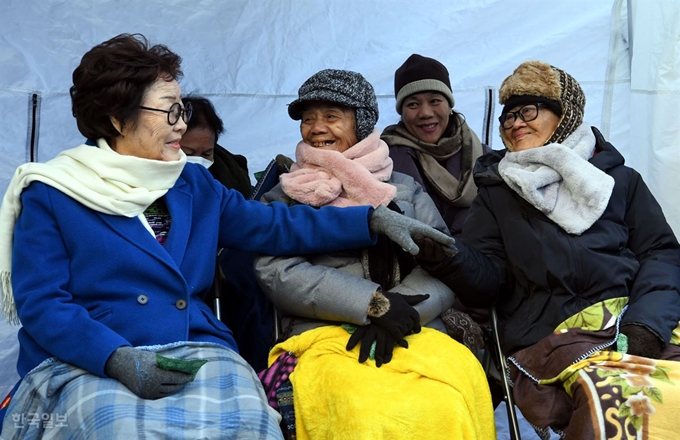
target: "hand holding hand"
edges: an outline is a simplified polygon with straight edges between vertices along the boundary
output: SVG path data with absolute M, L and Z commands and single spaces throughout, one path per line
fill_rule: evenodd
M 417 220 L 409 218 L 382 205 L 373 211 L 369 224 L 370 230 L 374 233 L 387 235 L 393 241 L 400 246 L 407 252 L 413 255 L 417 255 L 419 251 L 419 247 L 414 240 L 415 236 L 428 237 L 434 241 L 446 245 L 455 245 L 455 240 L 451 237 Z
M 448 258 L 454 257 L 459 252 L 455 245 L 455 239 L 452 238 L 453 243 L 448 245 L 444 245 L 431 239 L 432 238 L 421 236 L 417 236 L 413 238 L 415 242 L 419 247 L 421 251 L 416 255 L 416 259 L 420 262 L 423 262 L 427 265 L 436 265 Z
M 128 389 L 141 398 L 154 400 L 174 394 L 194 379 L 194 375 L 176 371 L 163 370 L 157 366 L 156 353 L 137 349 L 125 345 L 115 350 L 106 363 L 105 372 L 108 376 L 118 380 L 125 385 Z

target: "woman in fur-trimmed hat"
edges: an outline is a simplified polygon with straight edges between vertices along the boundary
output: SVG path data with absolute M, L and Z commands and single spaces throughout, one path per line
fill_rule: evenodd
M 421 242 L 420 263 L 454 290 L 465 305 L 476 307 L 496 305 L 499 317 L 503 350 L 509 357 L 515 400 L 528 421 L 545 431 L 549 426 L 569 439 L 612 438 L 619 436 L 652 439 L 677 438 L 675 419 L 680 408 L 680 353 L 678 343 L 680 312 L 680 247 L 657 202 L 638 173 L 625 165 L 623 156 L 594 128 L 583 122 L 585 96 L 578 82 L 563 70 L 536 60 L 522 63 L 500 86 L 500 134 L 508 151 L 484 155 L 477 163 L 474 177 L 480 187 L 456 250 Z
M 454 303 L 454 294 L 448 287 L 416 265 L 414 259 L 386 237 L 380 237 L 377 245 L 343 252 L 291 257 L 262 257 L 256 260 L 256 272 L 263 288 L 281 314 L 282 337 L 270 354 L 271 368 L 261 375 L 273 405 L 280 407 L 288 431 L 295 431 L 298 439 L 355 438 L 379 439 L 446 438 L 495 438 L 492 405 L 484 373 L 473 353 L 446 335 L 440 314 Z M 365 204 L 384 207 L 448 232 L 445 224 L 429 196 L 408 176 L 394 171 L 388 148 L 375 127 L 379 111 L 373 87 L 362 75 L 352 71 L 329 69 L 316 73 L 301 86 L 298 98 L 288 106 L 289 115 L 300 122 L 301 137 L 290 172 L 281 176 L 280 184 L 262 198 L 267 203 L 278 201 L 289 205 L 350 206 Z

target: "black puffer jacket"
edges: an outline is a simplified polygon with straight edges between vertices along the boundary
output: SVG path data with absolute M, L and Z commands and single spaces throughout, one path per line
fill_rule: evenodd
M 504 350 L 507 355 L 533 344 L 550 333 L 565 319 L 593 304 L 608 298 L 630 296 L 629 307 L 621 322 L 643 324 L 667 344 L 680 318 L 680 247 L 657 202 L 637 172 L 626 166 L 620 153 L 593 127 L 596 138 L 596 155 L 589 161 L 615 179 L 615 185 L 609 203 L 601 218 L 580 236 L 570 235 L 507 186 L 498 173 L 498 164 L 505 152 L 493 152 L 481 157 L 475 168 L 475 180 L 480 191 L 468 214 L 457 256 L 430 269 L 432 273 L 448 284 L 466 306 L 485 307 L 496 301 Z

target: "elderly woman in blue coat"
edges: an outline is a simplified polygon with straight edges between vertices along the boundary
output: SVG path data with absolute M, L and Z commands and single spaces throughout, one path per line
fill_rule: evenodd
M 212 283 L 217 247 L 280 254 L 320 252 L 374 244 L 373 233 L 383 232 L 401 237 L 401 246 L 416 251 L 409 234 L 420 228 L 444 240 L 448 239 L 426 226 L 368 206 L 320 209 L 245 201 L 240 193 L 217 183 L 203 166 L 188 164 L 179 144 L 193 109 L 183 105 L 179 83 L 181 58 L 162 45 L 149 46 L 144 36 L 122 34 L 87 51 L 73 74 L 72 107 L 80 132 L 94 142 L 64 151 L 46 164 L 27 164 L 19 167 L 11 181 L 0 210 L 0 253 L 3 311 L 10 321 L 20 320 L 18 372 L 22 380 L 4 404 L 3 438 L 35 438 L 57 428 L 63 438 L 77 430 L 89 438 L 186 438 L 280 438 L 279 416 L 269 409 L 255 373 L 237 353 L 232 332 L 214 316 L 202 299 Z
M 474 175 L 480 191 L 472 205 L 456 250 L 425 245 L 419 262 L 459 293 L 462 303 L 476 307 L 495 305 L 498 312 L 502 347 L 509 357 L 515 400 L 525 417 L 545 434 L 549 427 L 568 439 L 616 438 L 677 439 L 677 415 L 680 408 L 680 326 L 680 246 L 659 205 L 638 172 L 624 164 L 624 158 L 597 129 L 584 122 L 585 94 L 575 78 L 562 70 L 541 61 L 527 61 L 516 68 L 500 86 L 500 134 L 508 150 L 480 157 Z

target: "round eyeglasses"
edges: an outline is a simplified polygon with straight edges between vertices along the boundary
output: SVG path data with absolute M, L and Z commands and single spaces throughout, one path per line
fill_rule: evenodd
M 193 111 L 192 103 L 187 103 L 183 109 L 180 103 L 176 102 L 177 103 L 172 104 L 169 110 L 165 110 L 143 106 L 139 106 L 139 108 L 152 111 L 162 112 L 167 114 L 167 121 L 169 125 L 174 125 L 178 122 L 181 117 L 184 122 L 187 123 L 190 121 Z
M 529 122 L 535 120 L 538 116 L 538 112 L 540 107 L 545 107 L 545 105 L 541 103 L 536 103 L 534 104 L 528 104 L 523 106 L 516 111 L 503 114 L 499 117 L 499 121 L 504 129 L 510 129 L 518 118 L 525 122 Z

